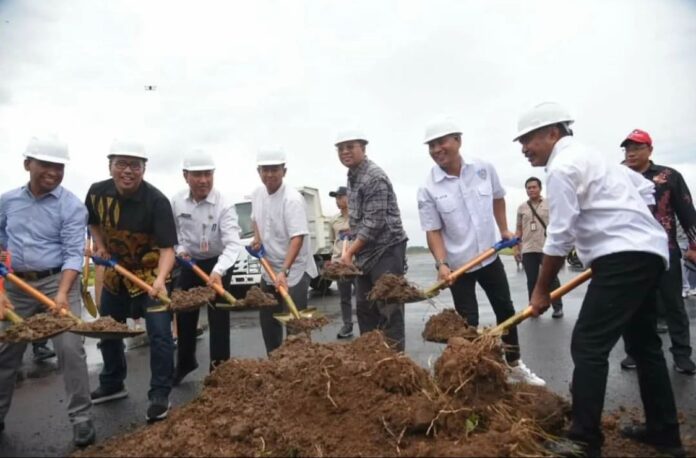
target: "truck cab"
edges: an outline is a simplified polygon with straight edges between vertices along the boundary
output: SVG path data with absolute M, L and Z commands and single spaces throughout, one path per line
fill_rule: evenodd
M 329 238 L 330 230 L 330 221 L 323 215 L 318 188 L 302 187 L 297 189 L 304 198 L 309 230 L 309 239 L 314 253 L 314 257 L 320 276 L 313 279 L 310 283 L 311 287 L 323 293 L 327 292 L 331 285 L 331 281 L 320 277 L 325 263 L 330 260 L 332 251 L 332 242 Z M 232 294 L 238 297 L 243 297 L 249 287 L 260 284 L 262 268 L 258 260 L 244 251 L 234 264 L 229 287 Z M 253 237 L 253 231 L 251 219 L 251 202 L 248 198 L 235 204 L 239 224 L 241 229 L 240 237 L 244 246 L 249 245 Z

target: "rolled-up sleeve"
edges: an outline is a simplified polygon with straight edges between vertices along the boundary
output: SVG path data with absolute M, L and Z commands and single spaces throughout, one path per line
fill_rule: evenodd
M 63 209 L 62 224 L 60 232 L 62 244 L 62 253 L 63 263 L 62 270 L 71 269 L 69 270 L 81 271 L 84 257 L 86 230 L 88 215 L 86 207 L 77 199 L 70 199 Z
M 222 276 L 226 273 L 229 268 L 233 266 L 243 249 L 239 234 L 240 232 L 236 210 L 234 205 L 230 205 L 224 208 L 220 215 L 220 228 L 221 238 L 223 245 L 223 252 L 219 257 L 218 261 L 212 270 Z
M 363 201 L 363 205 L 362 209 L 363 215 L 362 223 L 358 229 L 357 234 L 358 238 L 367 242 L 377 240 L 386 223 L 388 208 L 389 186 L 385 178 L 377 177 L 364 187 Z
M 426 187 L 418 188 L 417 197 L 418 210 L 421 228 L 424 231 L 433 231 L 442 229 L 442 220 L 437 210 L 436 205 Z
M 547 228 L 547 236 L 543 251 L 548 256 L 565 256 L 570 252 L 574 245 L 576 237 L 575 226 L 580 212 L 580 208 L 576 190 L 577 186 L 571 171 L 555 170 L 548 175 L 547 182 L 547 201 L 549 205 L 549 224 Z

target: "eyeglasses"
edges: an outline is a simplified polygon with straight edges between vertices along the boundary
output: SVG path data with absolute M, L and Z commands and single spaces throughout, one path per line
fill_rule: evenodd
M 138 160 L 129 161 L 125 160 L 116 160 L 112 164 L 117 171 L 123 171 L 127 168 L 130 168 L 134 172 L 141 172 L 144 167 L 143 162 Z

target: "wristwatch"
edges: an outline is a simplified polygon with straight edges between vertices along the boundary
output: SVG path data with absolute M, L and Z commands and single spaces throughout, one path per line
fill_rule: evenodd
M 283 270 L 284 275 L 287 277 L 289 276 L 290 272 L 290 268 L 286 268 L 288 269 Z
M 444 260 L 437 260 L 435 264 L 435 265 L 436 270 L 440 270 L 438 269 L 443 265 L 447 265 L 445 266 L 450 267 L 447 261 L 443 259 Z

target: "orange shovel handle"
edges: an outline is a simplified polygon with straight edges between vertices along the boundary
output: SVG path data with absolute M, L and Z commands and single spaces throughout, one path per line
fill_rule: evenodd
M 300 319 L 300 315 L 296 306 L 296 305 L 286 289 L 282 286 L 277 288 L 278 291 L 283 298 L 287 304 L 291 312 L 295 319 Z M 272 268 L 268 262 L 264 257 L 259 258 L 259 259 L 264 269 L 265 269 L 274 284 L 276 281 L 276 275 Z
M 46 306 L 52 311 L 58 310 L 58 306 L 53 300 L 12 273 L 8 273 L 6 276 L 7 280 L 8 280 L 17 286 L 23 291 Z M 63 315 L 67 315 L 79 321 L 81 320 L 77 317 L 68 310 L 64 309 L 60 309 L 60 313 Z
M 209 284 L 216 293 L 226 299 L 232 305 L 236 304 L 236 298 L 233 296 L 220 285 L 216 283 Z M 208 274 L 199 267 L 198 265 L 191 263 L 191 267 L 195 274 L 198 275 L 207 285 L 210 281 L 210 278 Z
M 152 286 L 151 286 L 131 272 L 118 264 L 114 264 L 113 268 L 121 275 L 125 277 L 129 280 L 135 284 L 144 291 L 149 293 L 153 290 Z M 158 297 L 162 302 L 166 304 L 170 304 L 171 300 L 164 293 L 160 293 Z

